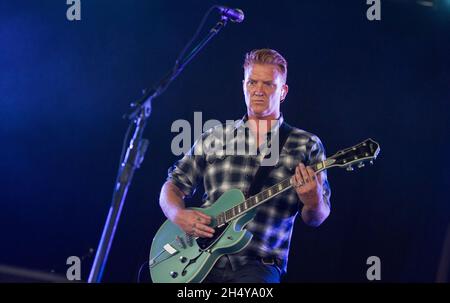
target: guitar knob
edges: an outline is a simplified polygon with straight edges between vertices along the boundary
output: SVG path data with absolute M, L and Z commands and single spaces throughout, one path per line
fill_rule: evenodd
M 349 166 L 345 169 L 348 171 L 352 171 L 355 169 L 351 166 Z
M 362 162 L 361 161 L 358 165 L 358 168 L 361 168 L 365 166 L 366 165 Z
M 181 263 L 185 263 L 187 260 L 187 258 L 183 256 L 181 256 L 180 259 Z
M 175 279 L 178 275 L 178 273 L 176 272 L 171 271 L 170 274 L 171 277 Z

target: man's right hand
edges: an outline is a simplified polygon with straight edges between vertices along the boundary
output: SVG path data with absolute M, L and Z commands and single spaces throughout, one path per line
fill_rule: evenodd
M 199 211 L 187 209 L 178 210 L 174 219 L 174 223 L 177 225 L 185 232 L 196 237 L 206 237 L 210 238 L 213 237 L 214 229 L 208 226 L 211 222 L 211 217 Z

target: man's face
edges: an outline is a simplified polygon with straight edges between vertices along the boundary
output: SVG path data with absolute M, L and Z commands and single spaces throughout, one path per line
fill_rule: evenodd
M 266 119 L 277 119 L 280 113 L 280 104 L 284 99 L 288 91 L 288 87 L 283 81 L 281 72 L 276 65 L 266 64 L 252 64 L 245 71 L 245 77 L 243 83 L 243 88 L 248 116 L 251 118 Z

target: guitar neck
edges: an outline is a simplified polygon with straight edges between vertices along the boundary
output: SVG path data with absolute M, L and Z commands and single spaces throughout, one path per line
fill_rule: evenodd
M 216 217 L 217 225 L 220 226 L 242 215 L 263 203 L 278 195 L 292 187 L 291 180 L 291 176 L 278 183 L 272 186 L 249 198 L 243 202 L 228 210 L 220 214 Z M 327 159 L 327 160 L 317 163 L 311 166 L 315 173 L 318 173 L 332 166 L 335 161 L 334 159 Z
M 362 142 L 349 148 L 338 151 L 337 153 L 323 161 L 312 165 L 311 166 L 315 173 L 320 172 L 331 167 L 343 167 L 350 171 L 355 169 L 351 166 L 357 164 L 358 168 L 364 167 L 364 162 L 369 162 L 373 165 L 373 160 L 377 157 L 380 151 L 380 147 L 378 143 L 369 138 Z M 232 220 L 242 215 L 268 200 L 292 187 L 291 180 L 291 176 L 278 183 L 264 190 L 232 208 L 225 211 L 220 214 L 215 218 L 218 226 L 223 225 Z

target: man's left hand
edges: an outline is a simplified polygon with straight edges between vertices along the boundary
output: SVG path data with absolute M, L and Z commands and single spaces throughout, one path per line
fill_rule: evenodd
M 306 208 L 312 210 L 319 208 L 322 201 L 322 194 L 323 190 L 322 181 L 322 176 L 320 172 L 317 176 L 310 166 L 306 167 L 302 162 L 295 168 L 295 174 L 291 180 L 293 186 L 296 191 L 299 198 Z

